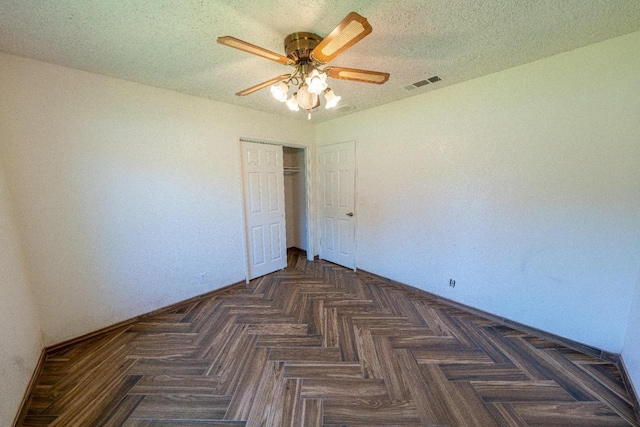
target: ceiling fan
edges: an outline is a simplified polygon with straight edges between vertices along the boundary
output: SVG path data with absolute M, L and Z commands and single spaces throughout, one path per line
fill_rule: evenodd
M 280 102 L 284 102 L 292 110 L 297 111 L 301 108 L 307 110 L 309 120 L 312 110 L 320 106 L 320 95 L 323 93 L 326 101 L 325 108 L 334 108 L 341 99 L 327 85 L 326 78 L 330 78 L 376 84 L 384 84 L 389 78 L 389 73 L 374 71 L 330 66 L 322 67 L 372 32 L 372 28 L 367 19 L 354 12 L 350 12 L 327 37 L 323 38 L 313 33 L 305 32 L 298 32 L 288 35 L 284 41 L 285 56 L 230 36 L 218 37 L 217 42 L 223 45 L 244 51 L 295 68 L 291 73 L 278 76 L 237 93 L 236 96 L 245 96 L 271 85 L 271 94 Z M 288 99 L 289 85 L 297 87 L 297 91 Z

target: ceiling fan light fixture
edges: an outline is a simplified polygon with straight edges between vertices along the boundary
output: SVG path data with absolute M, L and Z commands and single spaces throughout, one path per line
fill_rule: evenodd
M 326 99 L 325 107 L 326 109 L 330 109 L 335 107 L 341 99 L 341 96 L 336 96 L 332 89 L 328 88 L 324 90 L 325 101 Z
M 291 98 L 289 98 L 286 102 L 287 107 L 291 110 L 294 111 L 299 111 L 299 108 L 297 98 L 297 92 L 293 94 Z
M 278 83 L 271 86 L 271 93 L 275 99 L 281 102 L 283 102 L 287 101 L 287 93 L 289 89 L 288 85 L 284 82 L 282 81 Z
M 309 88 L 309 92 L 314 94 L 319 95 L 328 87 L 326 82 L 327 76 L 324 72 L 320 72 L 314 68 L 310 75 L 306 77 L 305 82 Z
M 272 95 L 278 101 L 286 104 L 291 111 L 307 110 L 309 120 L 313 110 L 321 106 L 321 98 L 324 94 L 326 110 L 335 108 L 341 99 L 328 87 L 327 78 L 376 84 L 384 84 L 389 78 L 389 74 L 376 71 L 329 66 L 324 66 L 329 62 L 372 32 L 372 28 L 367 19 L 355 12 L 350 12 L 325 38 L 314 33 L 306 32 L 296 32 L 288 35 L 284 41 L 285 56 L 230 36 L 218 37 L 217 43 L 293 67 L 294 71 L 289 74 L 283 74 L 236 93 L 237 96 L 245 96 L 269 87 Z M 291 85 L 293 96 L 287 97 Z

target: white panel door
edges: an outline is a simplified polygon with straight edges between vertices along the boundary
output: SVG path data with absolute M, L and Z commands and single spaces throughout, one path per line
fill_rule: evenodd
M 283 150 L 281 146 L 254 143 L 242 141 L 243 165 L 244 197 L 249 266 L 249 280 L 285 268 L 287 263 L 286 248 L 286 238 L 284 192 Z
M 354 196 L 355 184 L 355 141 L 319 147 L 319 159 L 320 257 L 329 261 L 355 270 L 355 219 L 354 212 L 355 200 Z

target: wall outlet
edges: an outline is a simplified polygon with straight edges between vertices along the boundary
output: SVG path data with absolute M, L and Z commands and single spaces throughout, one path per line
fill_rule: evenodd
M 208 281 L 208 273 L 201 273 L 198 277 L 199 284 L 200 283 L 207 283 Z
M 455 287 L 456 282 L 454 281 L 456 280 L 450 279 L 450 283 L 448 284 L 452 287 Z

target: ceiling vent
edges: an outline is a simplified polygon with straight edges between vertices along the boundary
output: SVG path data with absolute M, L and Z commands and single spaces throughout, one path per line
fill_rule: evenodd
M 434 76 L 429 78 L 428 79 L 419 81 L 412 84 L 404 87 L 405 90 L 410 91 L 427 85 L 433 83 L 435 83 L 442 80 L 439 76 Z

